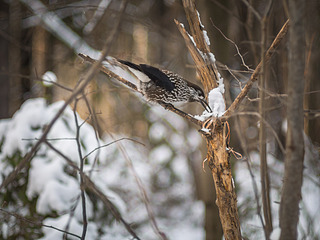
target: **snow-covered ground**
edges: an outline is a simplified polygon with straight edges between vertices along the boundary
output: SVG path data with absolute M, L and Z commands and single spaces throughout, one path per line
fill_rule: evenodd
M 170 137 L 175 142 L 175 150 L 162 143 L 150 151 L 140 144 L 129 140 L 123 140 L 103 148 L 90 154 L 85 162 L 84 171 L 100 189 L 116 206 L 126 221 L 135 225 L 138 235 L 143 239 L 153 239 L 157 238 L 151 227 L 149 218 L 130 164 L 139 178 L 147 193 L 157 222 L 161 230 L 169 237 L 173 239 L 203 239 L 204 233 L 202 226 L 204 208 L 202 203 L 195 200 L 193 178 L 185 154 L 179 151 L 184 145 L 176 145 L 182 140 L 180 135 L 171 133 L 160 119 L 165 112 L 158 109 L 157 113 L 150 111 L 148 118 L 156 121 L 155 126 L 151 126 L 150 140 L 158 142 Z M 36 210 L 37 214 L 44 216 L 43 224 L 56 227 L 70 232 L 81 236 L 83 223 L 80 193 L 79 175 L 70 167 L 64 159 L 43 143 L 36 155 L 32 160 L 28 173 L 28 179 L 20 179 L 19 185 L 26 185 L 26 199 L 21 199 L 15 194 L 15 201 L 9 202 L 6 209 L 26 217 L 30 216 L 30 209 L 28 205 L 31 201 L 36 201 Z M 13 170 L 12 158 L 21 158 L 31 147 L 41 135 L 44 127 L 53 118 L 64 102 L 57 102 L 47 106 L 45 99 L 30 99 L 24 103 L 11 119 L 0 120 L 0 138 L 2 143 L 0 157 L 0 169 L 1 173 L 0 182 Z M 115 222 L 110 213 L 97 198 L 86 194 L 86 208 L 88 223 L 87 239 L 130 239 L 130 235 L 120 223 Z M 54 125 L 47 138 L 50 143 L 79 166 L 79 156 L 75 139 L 76 133 L 76 127 L 72 109 L 69 106 Z M 101 140 L 96 139 L 93 128 L 78 117 L 80 127 L 81 150 L 84 157 L 97 147 L 105 145 L 126 136 L 108 136 Z M 51 228 L 42 227 L 44 235 L 41 239 L 62 239 L 63 233 Z M 12 218 L 11 222 L 1 222 L 2 237 L 8 237 L 14 233 L 12 226 L 17 219 Z M 188 126 L 178 117 L 175 122 L 178 128 L 184 128 Z M 201 144 L 201 137 L 197 136 L 194 143 Z M 119 142 L 124 147 L 125 153 L 119 150 Z M 172 113 L 168 118 L 177 118 Z M 0 196 L 7 194 L 3 189 Z M 165 167 L 168 163 L 173 167 Z

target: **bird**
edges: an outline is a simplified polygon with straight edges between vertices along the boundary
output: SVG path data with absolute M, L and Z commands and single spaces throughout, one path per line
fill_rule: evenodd
M 172 103 L 183 102 L 181 103 L 192 102 L 199 102 L 204 108 L 208 112 L 213 112 L 205 99 L 205 96 L 203 91 L 199 86 L 188 81 L 179 75 L 175 73 L 168 70 L 164 70 L 145 64 L 136 64 L 128 61 L 117 59 L 117 63 L 118 62 L 126 66 L 127 69 L 135 76 L 138 81 L 134 83 L 138 91 L 141 92 L 148 101 L 155 102 L 166 105 L 172 105 Z

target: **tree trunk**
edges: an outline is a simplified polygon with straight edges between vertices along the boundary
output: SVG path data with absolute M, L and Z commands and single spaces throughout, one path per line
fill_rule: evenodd
M 293 0 L 289 2 L 289 14 L 291 23 L 289 31 L 290 35 L 289 42 L 289 66 L 288 93 L 287 112 L 288 126 L 286 142 L 286 151 L 285 168 L 283 189 L 280 207 L 280 222 L 281 234 L 280 239 L 298 239 L 297 226 L 299 218 L 299 203 L 301 199 L 301 191 L 303 171 L 304 148 L 303 135 L 303 129 L 304 117 L 303 110 L 305 53 L 305 32 L 304 28 L 305 6 L 305 0 Z
M 241 234 L 240 225 L 237 208 L 237 197 L 235 191 L 234 181 L 232 177 L 230 161 L 230 157 L 227 150 L 226 139 L 226 123 L 222 123 L 219 119 L 213 124 L 213 128 L 210 132 L 211 136 L 207 135 L 207 139 L 208 153 L 207 157 L 208 165 L 211 170 L 214 181 L 216 191 L 217 195 L 216 203 L 219 209 L 219 213 L 224 235 L 225 240 L 242 240 Z
M 21 86 L 21 79 L 19 75 L 21 68 L 21 53 L 20 49 L 21 37 L 21 5 L 18 0 L 14 0 L 10 2 L 9 17 L 9 35 L 17 42 L 10 42 L 9 47 L 9 78 L 10 82 L 9 97 L 9 115 L 12 116 L 20 106 L 21 102 L 22 91 Z

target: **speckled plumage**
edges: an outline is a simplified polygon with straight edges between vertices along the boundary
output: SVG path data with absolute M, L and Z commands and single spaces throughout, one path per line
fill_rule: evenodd
M 169 103 L 176 102 L 188 102 L 195 101 L 194 96 L 195 94 L 199 94 L 204 96 L 202 91 L 198 86 L 198 91 L 201 91 L 198 93 L 196 93 L 195 88 L 193 90 L 188 84 L 188 82 L 178 75 L 172 72 L 166 70 L 162 70 L 168 77 L 171 83 L 173 83 L 174 88 L 170 89 L 159 86 L 152 81 L 145 83 L 145 88 L 144 93 L 147 99 L 151 100 L 152 101 L 161 101 Z
M 134 74 L 136 70 L 146 75 L 147 77 L 140 81 L 137 87 L 139 90 L 149 101 L 166 103 L 183 102 L 192 102 L 196 101 L 200 103 L 207 109 L 209 108 L 207 103 L 202 89 L 198 86 L 194 84 L 189 82 L 177 74 L 167 70 L 161 70 L 157 68 L 147 65 L 143 64 L 137 65 L 133 63 L 121 60 L 118 61 L 126 65 Z

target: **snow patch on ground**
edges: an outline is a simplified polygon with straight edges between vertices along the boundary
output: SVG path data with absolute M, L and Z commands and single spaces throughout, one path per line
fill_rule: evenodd
M 158 111 L 150 110 L 149 118 L 154 120 L 155 125 L 149 133 L 152 138 L 157 141 L 177 141 L 173 146 L 178 149 L 174 151 L 165 144 L 160 144 L 148 154 L 145 147 L 127 140 L 121 142 L 125 147 L 126 154 L 146 189 L 157 220 L 161 229 L 165 229 L 168 236 L 188 228 L 188 232 L 182 239 L 193 236 L 198 239 L 204 237 L 204 231 L 202 227 L 203 212 L 200 207 L 202 203 L 196 204 L 193 198 L 192 174 L 189 168 L 186 155 L 181 150 L 185 146 L 178 143 L 184 139 L 164 128 L 160 118 L 167 118 L 177 130 L 183 132 L 188 125 L 179 117 L 161 109 Z M 52 150 L 47 145 L 43 144 L 31 162 L 26 195 L 29 200 L 36 200 L 36 209 L 38 213 L 46 216 L 43 223 L 63 230 L 70 221 L 69 231 L 80 236 L 83 228 L 80 182 L 79 175 L 67 164 L 66 160 Z M 87 175 L 91 171 L 91 179 L 96 185 L 113 203 L 128 222 L 136 223 L 142 239 L 155 239 L 141 195 L 131 171 L 126 158 L 120 150 L 118 144 L 114 143 L 91 154 L 87 157 L 84 168 Z M 46 99 L 30 99 L 24 103 L 11 119 L 0 120 L 0 138 L 2 142 L 0 156 L 0 183 L 14 169 L 7 159 L 19 151 L 21 156 L 26 154 L 41 135 L 45 126 L 50 122 L 63 105 L 63 101 L 57 102 L 47 106 Z M 68 106 L 47 135 L 48 141 L 78 166 L 80 163 L 75 139 L 76 129 L 73 110 Z M 112 222 L 107 225 L 97 219 L 97 215 L 107 212 L 106 207 L 100 202 L 97 206 L 86 194 L 86 209 L 88 217 L 88 229 L 86 239 L 128 239 L 129 235 L 122 225 Z M 110 143 L 125 136 L 107 136 L 103 139 L 96 140 L 94 129 L 77 115 L 78 120 L 81 125 L 80 134 L 82 155 L 85 156 L 97 147 Z M 44 239 L 61 239 L 63 234 L 53 229 L 43 227 Z M 167 206 L 171 211 L 179 214 L 163 216 L 163 204 L 167 204 L 170 198 L 180 199 L 176 206 Z M 158 183 L 169 188 L 159 192 L 151 193 L 154 176 L 159 177 Z M 191 145 L 196 149 L 201 140 L 200 135 Z M 26 208 L 19 208 L 17 213 L 27 215 Z M 5 223 L 0 227 L 9 233 L 10 229 Z M 165 164 L 170 164 L 173 169 L 166 171 Z M 172 176 L 182 180 L 171 181 Z M 176 170 L 180 173 L 172 175 Z M 199 206 L 199 213 L 195 208 Z M 59 216 L 52 217 L 52 213 Z M 96 164 L 95 158 L 99 160 Z

